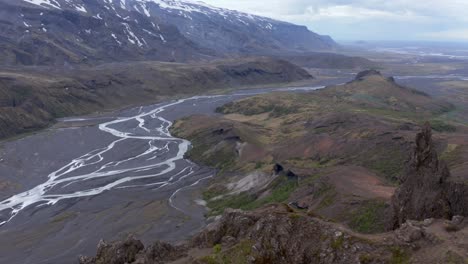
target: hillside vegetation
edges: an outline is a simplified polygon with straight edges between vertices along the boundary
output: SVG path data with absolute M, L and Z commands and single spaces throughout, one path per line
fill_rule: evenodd
M 221 214 L 225 208 L 254 209 L 271 202 L 286 202 L 325 218 L 343 222 L 361 233 L 384 231 L 384 208 L 394 191 L 412 148 L 415 135 L 424 121 L 438 120 L 438 117 L 454 109 L 452 105 L 415 90 L 400 86 L 390 78 L 386 78 L 375 71 L 367 71 L 358 75 L 353 82 L 308 93 L 294 94 L 279 93 L 257 96 L 230 103 L 218 109 L 224 116 L 194 116 L 177 122 L 172 130 L 176 135 L 191 140 L 194 146 L 188 157 L 196 161 L 219 169 L 218 178 L 205 192 L 205 198 L 212 210 L 211 215 Z M 442 127 L 452 128 L 435 134 L 438 149 L 445 150 L 450 142 L 461 135 L 456 131 L 464 131 L 466 127 L 439 120 L 435 124 L 436 133 Z M 451 165 L 455 167 L 465 164 L 459 161 Z

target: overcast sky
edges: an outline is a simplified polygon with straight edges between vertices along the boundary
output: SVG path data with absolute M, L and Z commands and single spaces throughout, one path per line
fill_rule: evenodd
M 327 34 L 338 40 L 428 40 L 451 41 L 468 41 L 468 0 L 205 0 L 203 1 L 215 6 L 238 10 L 308 26 L 311 30 L 321 34 Z

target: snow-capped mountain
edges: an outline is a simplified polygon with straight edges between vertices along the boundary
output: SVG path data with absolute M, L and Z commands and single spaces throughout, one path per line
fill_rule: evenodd
M 225 52 L 243 52 L 266 53 L 278 50 L 285 51 L 313 51 L 333 48 L 335 44 L 331 38 L 313 33 L 303 26 L 299 26 L 263 17 L 256 16 L 236 11 L 214 7 L 201 2 L 173 0 L 119 0 L 121 6 L 128 10 L 133 10 L 144 14 L 150 17 L 156 17 L 176 26 L 184 36 L 206 47 Z
M 0 52 L 1 64 L 50 65 L 70 64 L 88 62 L 93 63 L 107 61 L 143 60 L 184 61 L 206 59 L 228 55 L 257 54 L 266 54 L 331 49 L 336 45 L 331 38 L 313 33 L 305 27 L 239 12 L 215 7 L 199 2 L 184 0 L 0 0 Z

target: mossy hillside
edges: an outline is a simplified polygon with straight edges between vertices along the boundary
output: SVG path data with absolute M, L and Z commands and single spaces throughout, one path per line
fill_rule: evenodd
M 298 181 L 291 180 L 284 176 L 281 176 L 275 180 L 266 188 L 270 191 L 265 197 L 259 198 L 257 193 L 244 192 L 239 194 L 222 196 L 216 199 L 208 199 L 207 205 L 210 209 L 210 215 L 218 215 L 223 213 L 226 208 L 240 209 L 245 210 L 252 210 L 270 203 L 277 203 L 286 202 L 293 191 L 297 189 L 298 185 Z M 220 191 L 214 194 L 212 190 L 208 189 L 202 194 L 206 199 L 210 197 L 216 197 L 223 194 Z
M 211 255 L 205 256 L 199 259 L 199 262 L 206 264 L 241 264 L 248 263 L 249 259 L 253 253 L 252 248 L 254 246 L 254 242 L 250 240 L 242 240 L 234 246 L 230 248 L 224 249 L 222 247 L 219 243 L 213 247 L 213 252 Z
M 309 181 L 312 177 L 303 177 L 307 175 L 325 175 L 339 168 L 361 167 L 371 178 L 377 176 L 384 185 L 396 185 L 411 151 L 415 133 L 419 130 L 418 125 L 427 120 L 443 120 L 441 117 L 453 110 L 453 106 L 411 89 L 399 86 L 392 81 L 378 76 L 337 87 L 330 87 L 320 91 L 297 94 L 278 93 L 255 96 L 230 103 L 217 110 L 225 115 L 212 118 L 200 131 L 185 133 L 184 137 L 193 140 L 195 149 L 199 141 L 206 144 L 198 155 L 205 160 L 210 150 L 207 146 L 219 146 L 224 139 L 216 140 L 208 144 L 207 138 L 214 138 L 206 132 L 224 128 L 234 128 L 241 141 L 261 145 L 261 150 L 245 150 L 241 155 L 224 157 L 225 171 L 237 176 L 246 175 L 254 171 L 271 172 L 273 165 L 277 163 L 301 176 L 297 185 L 266 186 L 260 192 L 258 187 L 252 191 L 233 195 L 225 195 L 228 190 L 209 188 L 204 194 L 213 215 L 221 214 L 226 208 L 233 208 L 251 210 L 271 202 L 302 201 L 312 210 L 321 216 L 348 224 L 356 231 L 366 233 L 377 233 L 382 231 L 382 213 L 385 205 L 379 200 L 367 201 L 368 197 L 353 197 L 353 204 L 345 203 L 349 194 L 339 193 L 343 188 L 335 189 L 333 184 L 318 190 L 316 182 L 320 177 Z M 434 133 L 451 133 L 451 120 L 434 124 Z M 188 130 L 205 120 L 199 117 L 193 117 L 179 126 Z M 227 184 L 231 180 L 223 173 L 226 177 L 216 177 L 213 185 Z M 457 151 L 450 149 L 445 156 L 459 162 Z M 218 155 L 208 162 L 215 161 L 224 155 Z
M 369 200 L 371 201 L 365 201 L 358 209 L 354 211 L 351 215 L 350 227 L 355 230 L 361 233 L 377 233 L 385 231 L 384 225 L 385 217 L 385 202 L 379 201 Z

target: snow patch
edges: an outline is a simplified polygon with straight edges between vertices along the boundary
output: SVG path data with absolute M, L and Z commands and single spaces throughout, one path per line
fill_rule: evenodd
M 114 33 L 111 34 L 111 35 L 114 39 L 119 45 L 120 47 L 122 43 L 120 42 Z
M 127 35 L 127 38 L 130 43 L 135 45 L 136 44 L 140 47 L 142 47 L 144 45 L 140 40 L 134 33 L 131 29 L 130 25 L 126 23 L 123 23 L 121 24 L 125 26 L 124 33 L 128 34 Z
M 165 43 L 167 43 L 167 42 L 162 34 L 159 35 L 159 36 L 161 40 Z
M 61 8 L 58 2 L 51 0 L 23 0 L 32 4 L 34 4 L 43 7 L 47 8 L 52 7 L 52 8 L 61 9 Z

